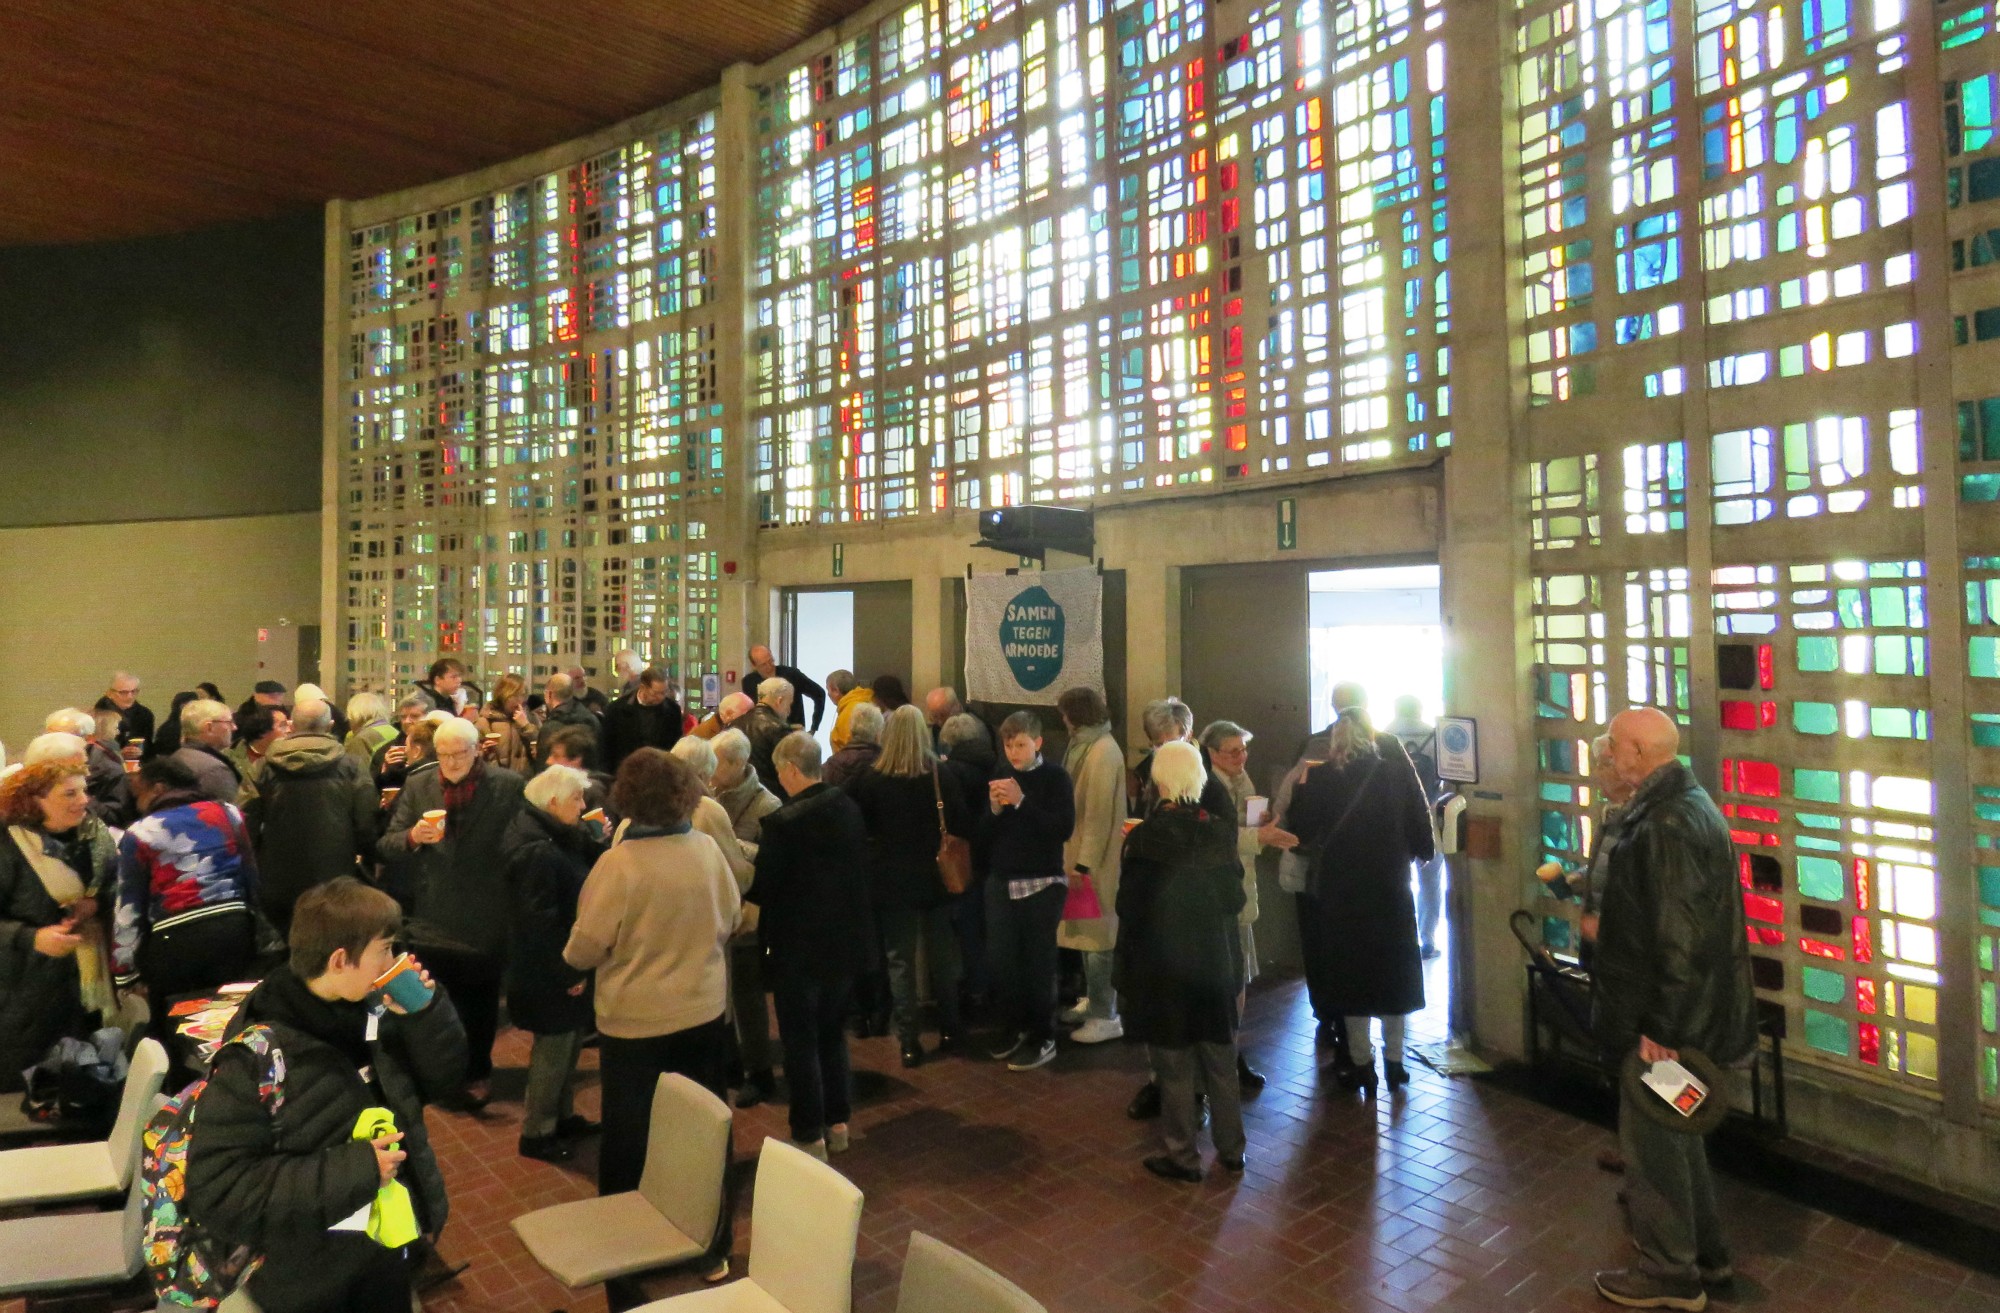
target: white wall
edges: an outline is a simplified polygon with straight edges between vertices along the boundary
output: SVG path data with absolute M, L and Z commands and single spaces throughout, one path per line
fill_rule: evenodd
M 71 704 L 87 707 L 104 692 L 113 669 L 128 668 L 142 680 L 141 700 L 164 717 L 174 692 L 211 679 L 234 703 L 243 700 L 256 680 L 256 629 L 282 620 L 319 624 L 320 516 L 305 513 L 234 518 L 0 529 L 0 712 L 0 738 L 13 754 L 36 733 L 49 710 Z

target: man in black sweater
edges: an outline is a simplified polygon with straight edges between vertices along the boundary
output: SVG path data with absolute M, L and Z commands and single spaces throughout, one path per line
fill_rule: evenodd
M 791 684 L 794 695 L 787 719 L 788 723 L 816 734 L 821 722 L 827 698 L 826 690 L 796 667 L 776 663 L 769 647 L 758 645 L 752 647 L 749 654 L 750 668 L 741 681 L 742 692 L 754 699 L 759 699 L 758 687 L 763 681 L 770 678 L 782 678 Z M 803 703 L 809 700 L 812 704 L 812 718 L 809 727 L 803 717 Z
M 187 1215 L 226 1251 L 240 1244 L 264 1257 L 246 1288 L 265 1313 L 378 1313 L 409 1308 L 410 1246 L 386 1248 L 363 1230 L 379 1189 L 399 1177 L 410 1187 L 419 1230 L 434 1238 L 447 1220 L 444 1181 L 425 1134 L 423 1105 L 459 1085 L 466 1057 L 465 1035 L 448 998 L 439 990 L 414 1013 L 376 994 L 372 983 L 393 964 L 400 909 L 391 897 L 348 876 L 310 890 L 295 906 L 289 959 L 246 998 L 229 1026 L 232 1040 L 250 1025 L 266 1026 L 283 1068 L 243 1044 L 227 1043 L 218 1051 L 195 1118 L 187 1159 Z M 394 1114 L 396 1132 L 367 1139 L 354 1137 L 363 1112 L 384 1107 Z M 280 1079 L 282 1110 L 274 1115 L 260 1085 Z M 431 978 L 413 963 L 425 986 Z
M 681 736 L 682 714 L 679 704 L 669 697 L 665 673 L 656 667 L 648 667 L 640 673 L 634 689 L 611 704 L 604 721 L 604 769 L 614 774 L 625 758 L 641 747 L 655 747 L 669 752 Z
M 1006 1030 L 992 1055 L 1016 1072 L 1043 1066 L 1055 1056 L 1054 1023 L 1057 977 L 1057 934 L 1067 895 L 1063 849 L 1074 825 L 1075 805 L 1071 780 L 1060 765 L 1042 760 L 1041 723 L 1032 712 L 1015 712 L 1001 724 L 1001 738 L 1006 758 L 988 785 L 986 912 L 988 964 Z

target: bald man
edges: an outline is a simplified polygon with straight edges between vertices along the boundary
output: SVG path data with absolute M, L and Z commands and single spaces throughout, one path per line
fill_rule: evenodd
M 1608 850 L 1594 970 L 1596 1038 L 1619 1063 L 1635 1048 L 1645 1063 L 1675 1060 L 1683 1049 L 1697 1050 L 1724 1067 L 1740 1061 L 1756 1047 L 1756 1027 L 1743 908 L 1729 831 L 1715 803 L 1678 758 L 1679 734 L 1672 720 L 1655 708 L 1634 708 L 1613 718 L 1609 749 L 1616 774 L 1633 791 Z M 1627 1165 L 1627 1219 L 1640 1261 L 1632 1268 L 1597 1273 L 1599 1295 L 1622 1307 L 1702 1310 L 1711 1290 L 1733 1279 L 1702 1136 L 1663 1126 L 1632 1101 L 1657 1097 L 1621 1087 L 1620 1142 Z
M 713 739 L 727 729 L 733 726 L 751 711 L 756 701 L 744 693 L 736 692 L 724 696 L 715 711 L 700 722 L 692 732 L 696 738 Z
M 768 646 L 756 645 L 749 650 L 749 667 L 741 681 L 741 691 L 756 701 L 764 701 L 760 693 L 761 684 L 768 679 L 781 678 L 789 683 L 794 695 L 786 714 L 789 725 L 816 734 L 820 725 L 827 700 L 826 690 L 795 666 L 779 664 Z M 809 701 L 813 705 L 810 725 L 803 719 L 803 704 Z

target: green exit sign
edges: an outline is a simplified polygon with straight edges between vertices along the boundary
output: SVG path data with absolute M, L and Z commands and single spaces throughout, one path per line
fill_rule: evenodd
M 1297 514 L 1295 498 L 1281 498 L 1277 504 L 1277 546 L 1279 550 L 1294 550 L 1297 545 Z
M 841 578 L 844 574 L 844 544 L 836 543 L 832 546 L 831 572 L 834 578 Z

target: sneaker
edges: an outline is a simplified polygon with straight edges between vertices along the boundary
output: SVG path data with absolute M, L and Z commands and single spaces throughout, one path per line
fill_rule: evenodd
M 826 1145 L 829 1153 L 844 1153 L 851 1147 L 850 1127 L 844 1123 L 829 1127 L 826 1136 Z
M 991 1050 L 991 1057 L 997 1061 L 1009 1059 L 1024 1045 L 1028 1042 L 1028 1034 L 1024 1031 L 1015 1034 L 1010 1038 Z
M 1077 1025 L 1085 1020 L 1088 1010 L 1089 999 L 1087 995 L 1078 997 L 1072 1006 L 1064 1009 L 1058 1014 L 1058 1020 L 1064 1025 Z
M 829 1161 L 827 1140 L 823 1137 L 809 1142 L 792 1141 L 793 1146 L 808 1154 L 824 1164 Z
M 1053 1039 L 1044 1041 L 1038 1048 L 1031 1048 L 1024 1045 L 1018 1054 L 1007 1063 L 1007 1070 L 1017 1072 L 1027 1071 L 1046 1065 L 1056 1056 L 1056 1045 Z
M 1128 1105 L 1125 1115 L 1134 1120 L 1148 1120 L 1160 1117 L 1162 1113 L 1162 1098 L 1160 1087 L 1155 1083 L 1149 1081 L 1138 1090 Z
M 1686 1313 L 1700 1313 L 1707 1307 L 1708 1295 L 1698 1278 L 1658 1276 L 1638 1269 L 1599 1271 L 1595 1277 L 1596 1288 L 1601 1297 L 1610 1302 L 1628 1308 L 1660 1308 L 1682 1310 Z
M 704 1283 L 713 1284 L 727 1280 L 730 1274 L 731 1266 L 729 1257 L 724 1256 L 711 1267 L 702 1273 L 701 1278 Z
M 1073 1041 L 1086 1044 L 1095 1044 L 1122 1038 L 1124 1033 L 1122 1021 L 1116 1018 L 1094 1019 L 1085 1022 L 1070 1036 Z

